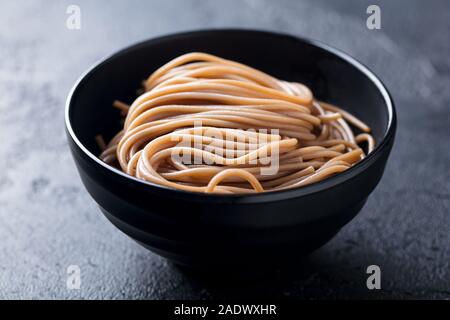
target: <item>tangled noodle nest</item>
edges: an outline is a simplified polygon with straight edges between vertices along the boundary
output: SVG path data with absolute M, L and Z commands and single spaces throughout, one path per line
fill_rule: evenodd
M 171 61 L 154 72 L 144 83 L 144 92 L 130 106 L 117 100 L 113 105 L 121 110 L 124 117 L 123 129 L 106 145 L 100 135 L 96 138 L 102 150 L 100 157 L 103 161 L 119 168 L 128 174 L 153 183 L 181 190 L 212 193 L 254 193 L 300 187 L 313 183 L 344 171 L 364 158 L 366 154 L 358 144 L 365 142 L 369 154 L 375 145 L 368 126 L 347 112 L 333 105 L 316 100 L 308 87 L 299 83 L 282 81 L 246 65 L 203 53 L 188 53 Z M 355 136 L 351 126 L 363 132 Z

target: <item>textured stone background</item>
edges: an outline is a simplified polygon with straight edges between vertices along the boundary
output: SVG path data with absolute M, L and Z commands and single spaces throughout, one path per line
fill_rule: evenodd
M 0 7 L 0 298 L 92 298 L 205 299 L 239 297 L 335 298 L 450 298 L 450 42 L 450 4 L 444 1 L 274 1 L 270 0 L 226 1 L 21 1 L 3 0 Z M 304 264 L 293 267 L 290 273 L 278 271 L 261 279 L 244 283 L 214 284 L 187 275 L 164 260 L 140 247 L 114 228 L 101 214 L 82 186 L 69 153 L 64 133 L 63 112 L 67 93 L 79 75 L 96 60 L 134 42 L 167 33 L 207 27 L 243 27 L 268 29 L 315 38 L 350 53 L 375 71 L 387 85 L 396 101 L 399 120 L 397 140 L 383 179 L 358 217 L 342 230 L 334 240 L 310 256 Z M 365 27 L 366 9 L 371 2 L 380 4 L 382 11 L 382 31 L 370 31 Z M 367 291 L 365 268 L 376 263 L 382 268 L 382 291 Z M 82 30 L 70 31 L 65 26 L 67 4 L 79 4 L 82 12 Z M 71 264 L 80 265 L 82 273 L 81 291 L 66 290 L 66 267 Z

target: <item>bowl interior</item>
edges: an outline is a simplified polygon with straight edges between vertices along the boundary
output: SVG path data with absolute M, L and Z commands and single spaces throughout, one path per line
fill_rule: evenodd
M 121 129 L 119 111 L 112 107 L 112 102 L 117 99 L 131 104 L 136 97 L 142 81 L 163 64 L 184 53 L 195 51 L 202 51 L 244 63 L 284 80 L 301 82 L 310 87 L 317 98 L 340 106 L 364 121 L 373 129 L 372 133 L 378 144 L 383 140 L 392 117 L 392 112 L 386 104 L 386 92 L 380 90 L 379 84 L 365 68 L 339 52 L 319 44 L 273 33 L 236 30 L 217 30 L 180 34 L 151 40 L 134 46 L 119 52 L 98 65 L 81 80 L 72 96 L 69 112 L 69 120 L 75 134 L 82 144 L 94 155 L 98 155 L 100 151 L 95 141 L 95 136 L 100 133 L 108 140 Z

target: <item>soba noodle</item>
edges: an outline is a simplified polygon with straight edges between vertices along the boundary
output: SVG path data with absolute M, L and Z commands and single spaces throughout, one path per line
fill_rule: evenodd
M 96 137 L 102 152 L 100 157 L 104 162 L 116 166 L 129 175 L 163 186 L 189 191 L 212 193 L 248 193 L 272 191 L 300 187 L 317 182 L 346 170 L 364 158 L 366 154 L 358 144 L 363 143 L 367 146 L 367 153 L 371 153 L 375 145 L 368 126 L 347 112 L 333 105 L 315 99 L 310 89 L 303 84 L 283 81 L 243 64 L 202 53 L 188 53 L 171 61 L 154 72 L 143 84 L 145 92 L 130 105 L 115 100 L 113 106 L 119 109 L 124 117 L 123 129 L 106 145 L 101 137 Z M 362 132 L 355 136 L 352 126 Z

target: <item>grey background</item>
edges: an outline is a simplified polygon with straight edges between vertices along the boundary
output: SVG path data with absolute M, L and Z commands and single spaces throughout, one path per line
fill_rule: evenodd
M 450 298 L 449 240 L 450 178 L 450 5 L 444 1 L 276 1 L 269 0 L 227 1 L 11 1 L 1 1 L 0 9 L 0 298 L 89 298 L 204 299 L 246 297 L 307 298 Z M 114 228 L 102 215 L 81 184 L 67 147 L 63 121 L 64 103 L 69 90 L 79 75 L 95 61 L 127 45 L 158 35 L 207 27 L 241 27 L 274 30 L 318 39 L 349 53 L 373 69 L 388 86 L 396 102 L 399 120 L 397 140 L 383 179 L 360 214 L 331 241 L 290 272 L 278 271 L 259 280 L 244 283 L 214 284 L 187 275 L 164 260 L 142 248 Z M 382 30 L 370 31 L 365 27 L 366 9 L 370 3 L 379 3 L 382 11 Z M 65 27 L 67 4 L 79 4 L 82 14 L 82 30 L 72 32 Z M 378 264 L 382 271 L 382 291 L 366 290 L 366 266 Z M 66 290 L 66 268 L 72 264 L 80 265 L 82 275 L 81 290 Z

